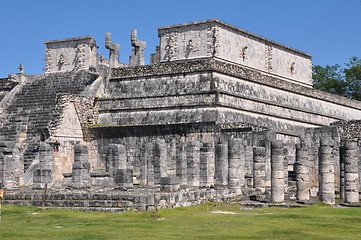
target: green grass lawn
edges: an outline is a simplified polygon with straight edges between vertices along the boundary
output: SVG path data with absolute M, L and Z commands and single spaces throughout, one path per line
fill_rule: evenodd
M 361 208 L 342 208 L 315 206 L 304 208 L 266 208 L 259 210 L 241 210 L 237 204 L 216 204 L 208 203 L 200 206 L 192 207 L 160 210 L 157 216 L 152 212 L 99 213 L 95 212 L 84 212 L 55 209 L 42 210 L 35 207 L 15 206 L 2 206 L 2 220 L 0 224 L 0 239 L 105 239 L 304 239 L 361 239 Z M 221 212 L 226 211 L 238 214 L 212 213 L 215 211 Z

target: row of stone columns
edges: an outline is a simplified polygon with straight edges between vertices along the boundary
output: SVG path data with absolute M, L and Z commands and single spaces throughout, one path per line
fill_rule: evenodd
M 320 140 L 319 155 L 319 197 L 322 202 L 328 204 L 335 204 L 335 159 L 333 154 L 335 142 L 330 138 L 325 138 Z M 345 198 L 344 199 L 346 203 L 359 203 L 359 187 L 358 158 L 359 152 L 357 142 L 347 142 L 343 147 L 340 158 L 341 158 L 344 173 L 343 174 L 343 179 L 341 182 L 341 188 L 344 193 L 340 195 Z M 297 185 L 297 199 L 300 201 L 308 201 L 310 198 L 310 186 L 309 153 L 305 145 L 296 145 L 296 165 L 295 165 Z
M 217 184 L 231 188 L 241 188 L 245 183 L 245 150 L 241 139 L 232 139 L 226 143 L 222 142 L 214 143 L 201 143 L 197 140 L 190 141 L 177 151 L 175 172 L 180 185 L 207 187 Z M 283 202 L 285 198 L 285 161 L 284 144 L 280 141 L 273 141 L 271 145 L 271 184 L 266 182 L 266 161 L 267 151 L 265 147 L 253 147 L 253 188 L 264 194 L 270 186 L 271 194 L 271 201 L 276 202 Z M 169 177 L 169 168 L 167 160 L 167 147 L 164 139 L 151 143 L 145 143 L 141 151 L 140 183 L 150 186 L 161 184 L 162 178 Z M 333 155 L 334 143 L 332 139 L 326 138 L 320 140 L 319 155 L 319 195 L 322 202 L 330 204 L 335 204 L 335 160 Z M 351 203 L 359 202 L 358 146 L 356 142 L 350 142 L 345 144 L 342 155 L 344 163 L 344 175 L 345 201 Z M 128 166 L 125 146 L 120 144 L 110 144 L 106 159 L 106 169 L 115 180 L 116 184 L 126 187 L 131 186 L 133 182 L 133 175 L 132 166 Z M 297 144 L 296 149 L 296 160 L 295 164 L 297 191 L 297 200 L 307 202 L 310 198 L 310 157 L 307 147 L 303 144 Z M 77 145 L 74 149 L 74 159 L 72 175 L 72 186 L 77 189 L 91 186 L 89 167 L 87 146 Z M 34 188 L 41 188 L 46 183 L 52 182 L 52 146 L 41 144 L 39 152 L 40 161 L 39 168 L 34 175 Z M 173 178 L 167 182 L 176 182 Z
M 334 144 L 333 140 L 329 138 L 321 140 L 320 152 L 319 157 L 320 165 L 319 163 L 320 181 L 320 200 L 325 203 L 330 204 L 335 204 L 335 162 L 332 155 L 332 152 Z M 359 184 L 358 161 L 358 156 L 359 152 L 357 144 L 358 143 L 350 141 L 352 142 L 347 142 L 344 146 L 344 151 L 342 151 L 343 156 L 342 156 L 344 167 L 344 179 L 343 183 L 344 187 L 344 197 L 346 203 L 359 203 Z

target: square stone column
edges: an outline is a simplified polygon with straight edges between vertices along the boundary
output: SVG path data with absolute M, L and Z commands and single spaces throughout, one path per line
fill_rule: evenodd
M 187 158 L 187 185 L 190 186 L 198 187 L 200 183 L 200 142 L 196 140 L 192 141 L 187 142 L 186 154 Z
M 200 186 L 205 187 L 209 187 L 213 185 L 214 185 L 214 181 L 215 163 L 215 153 L 214 144 L 215 143 L 212 142 L 208 143 L 203 143 L 202 147 L 200 149 Z
M 177 149 L 176 154 L 176 175 L 179 179 L 180 185 L 187 185 L 187 163 L 186 148 L 184 143 L 181 143 Z
M 145 144 L 145 158 L 147 166 L 147 186 L 154 186 L 155 181 L 154 170 L 153 150 L 154 145 L 152 142 L 149 142 Z
M 106 169 L 109 174 L 114 177 L 116 173 L 117 169 L 126 169 L 127 167 L 127 163 L 126 150 L 124 145 L 118 144 L 110 144 L 108 147 L 107 151 L 106 162 Z
M 117 169 L 115 176 L 115 182 L 118 187 L 123 188 L 132 188 L 133 186 L 133 170 L 131 169 Z
M 38 169 L 34 171 L 33 182 L 33 188 L 37 189 L 41 189 L 45 187 L 45 184 L 49 184 L 53 182 L 54 178 L 53 177 L 53 168 L 54 162 L 53 149 L 50 145 L 43 142 L 40 143 L 39 152 L 39 162 Z
M 266 158 L 265 160 L 266 151 L 265 147 L 255 147 L 253 150 L 253 180 L 254 184 L 253 185 L 256 190 L 260 190 L 263 193 L 265 193 L 266 187 Z
M 4 141 L 0 142 L 0 184 L 2 188 L 9 189 L 17 188 L 18 187 L 18 183 L 16 174 L 18 165 L 17 167 L 16 161 L 13 156 L 13 151 L 15 143 L 8 141 Z
M 215 174 L 215 184 L 222 186 L 228 186 L 228 173 L 229 169 L 228 154 L 228 143 L 226 142 L 218 142 L 216 145 L 216 153 L 215 169 L 216 167 Z
M 88 161 L 88 151 L 87 146 L 83 145 L 75 145 L 74 148 L 74 160 L 72 172 L 72 187 L 81 189 L 82 188 L 90 188 L 91 183 L 90 174 L 90 165 Z
M 242 139 L 233 139 L 228 142 L 229 163 L 228 170 L 228 184 L 229 188 L 233 188 L 240 189 L 242 184 L 242 179 L 244 179 L 244 175 L 243 170 L 245 163 L 245 155 L 244 148 L 242 144 Z
M 167 148 L 166 143 L 164 139 L 159 139 L 155 142 L 153 151 L 154 167 L 154 183 L 156 184 L 160 184 L 160 179 L 161 177 L 165 177 L 168 175 L 167 156 Z

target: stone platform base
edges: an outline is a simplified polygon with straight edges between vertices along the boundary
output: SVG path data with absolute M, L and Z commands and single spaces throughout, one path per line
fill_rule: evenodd
M 44 190 L 34 190 L 30 188 L 25 188 L 6 192 L 4 203 L 8 205 L 20 205 L 43 206 L 49 208 L 62 208 L 85 211 L 93 211 L 120 212 L 129 210 L 140 211 L 168 208 L 191 206 L 197 205 L 206 202 L 234 201 L 242 199 L 241 193 L 231 189 L 201 189 L 187 190 L 183 189 L 173 192 L 160 192 L 159 188 L 149 189 L 136 188 L 125 191 L 113 189 L 87 189 L 83 190 L 77 189 L 48 189 L 44 197 Z

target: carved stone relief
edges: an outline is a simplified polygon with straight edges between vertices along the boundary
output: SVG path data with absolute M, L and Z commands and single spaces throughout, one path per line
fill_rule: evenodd
M 243 63 L 247 57 L 247 48 L 249 47 L 245 46 L 241 49 L 240 55 L 241 59 L 242 57 Z
M 292 62 L 290 68 L 291 75 L 292 74 L 294 74 L 295 70 L 295 62 Z
M 85 52 L 84 50 L 86 46 L 85 44 L 78 44 L 77 46 L 77 50 L 75 60 L 75 70 L 79 70 L 84 68 L 85 64 Z
M 177 49 L 176 43 L 178 35 L 178 33 L 176 32 L 171 32 L 173 33 L 169 33 L 165 38 L 167 42 L 166 41 L 165 51 L 166 53 L 164 57 L 164 60 L 168 61 L 175 60 L 177 59 L 176 55 Z
M 273 51 L 273 49 L 271 45 L 266 44 L 265 47 L 265 70 L 269 72 L 273 71 L 272 70 Z

